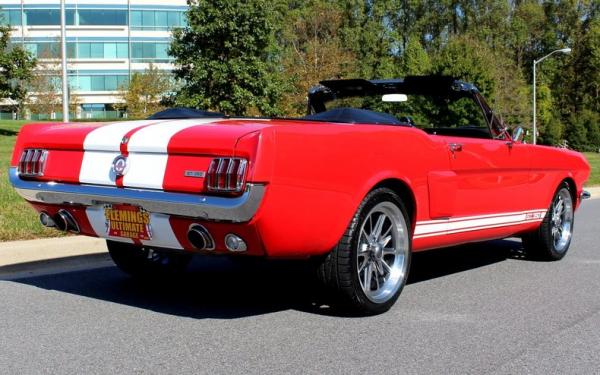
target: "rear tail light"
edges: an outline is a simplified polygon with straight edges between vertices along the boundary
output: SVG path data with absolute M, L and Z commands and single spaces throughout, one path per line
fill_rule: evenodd
M 209 167 L 206 178 L 206 187 L 208 191 L 217 192 L 221 192 L 238 193 L 243 191 L 245 187 L 245 182 L 247 166 L 248 163 L 246 159 L 236 158 L 214 158 Z
M 22 153 L 19 163 L 18 168 L 18 172 L 20 176 L 25 177 L 38 177 L 43 176 L 44 171 L 48 155 L 48 150 L 40 149 L 25 149 Z

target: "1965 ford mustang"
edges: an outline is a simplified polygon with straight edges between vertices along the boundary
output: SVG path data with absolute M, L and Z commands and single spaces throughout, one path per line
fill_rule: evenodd
M 520 236 L 528 254 L 548 260 L 560 260 L 568 250 L 573 233 L 574 213 L 583 198 L 590 196 L 582 189 L 591 169 L 582 155 L 571 151 L 522 143 L 520 127 L 510 133 L 473 85 L 446 77 L 411 77 L 393 80 L 336 80 L 323 82 L 309 91 L 309 115 L 298 119 L 234 118 L 204 111 L 192 118 L 175 119 L 161 113 L 150 120 L 102 124 L 37 124 L 24 127 L 18 137 L 8 175 L 18 193 L 39 211 L 42 225 L 80 234 L 106 238 L 111 256 L 121 269 L 138 277 L 182 270 L 193 253 L 214 253 L 279 258 L 311 258 L 317 260 L 319 277 L 350 308 L 363 313 L 385 312 L 396 301 L 407 279 L 412 252 L 483 240 Z

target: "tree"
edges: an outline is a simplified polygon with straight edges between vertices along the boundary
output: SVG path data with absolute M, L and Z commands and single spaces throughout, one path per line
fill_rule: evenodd
M 39 56 L 38 63 L 35 70 L 32 75 L 32 79 L 28 86 L 28 93 L 25 102 L 25 107 L 29 113 L 40 116 L 49 118 L 53 118 L 52 115 L 62 111 L 60 69 L 60 62 L 47 50 L 46 53 Z
M 496 90 L 495 71 L 495 59 L 493 51 L 485 44 L 478 40 L 468 35 L 452 37 L 448 43 L 434 58 L 432 71 L 436 74 L 452 76 L 475 84 L 487 99 L 492 99 Z
M 407 39 L 407 43 L 401 58 L 400 64 L 400 71 L 402 75 L 421 75 L 430 73 L 432 67 L 430 58 L 417 37 L 411 37 Z
M 164 107 L 161 102 L 162 97 L 173 87 L 167 75 L 151 64 L 143 73 L 138 72 L 134 72 L 131 76 L 129 83 L 124 85 L 119 88 L 120 93 L 120 102 L 115 107 L 126 110 L 129 118 L 145 118 L 152 114 L 164 109 Z
M 33 72 L 36 65 L 36 59 L 27 51 L 20 46 L 11 44 L 10 41 L 10 27 L 0 22 L 0 98 L 9 99 L 15 103 L 18 111 L 22 111 L 27 94 L 27 87 L 32 78 Z
M 71 115 L 71 117 L 76 119 L 80 118 L 81 112 L 80 113 L 81 106 L 83 103 L 83 101 L 80 95 L 74 93 L 75 89 L 74 91 L 70 86 L 69 92 L 70 90 L 69 101 L 69 111 Z
M 396 30 L 389 22 L 393 6 L 393 0 L 366 1 L 362 0 L 338 0 L 339 6 L 343 13 L 342 24 L 339 31 L 343 45 L 353 53 L 356 59 L 355 76 L 367 78 L 391 78 L 396 75 L 397 69 L 394 52 L 397 47 L 394 43 L 397 36 Z
M 346 77 L 355 67 L 355 57 L 352 52 L 344 48 L 338 33 L 341 25 L 342 17 L 341 11 L 334 4 L 311 1 L 301 8 L 291 12 L 287 26 L 284 30 L 284 52 L 283 63 L 284 73 L 291 83 L 291 88 L 286 94 L 283 99 L 284 112 L 288 115 L 298 115 L 306 112 L 306 96 L 309 88 L 322 80 Z
M 279 68 L 279 58 L 275 41 L 275 32 L 278 28 L 274 2 L 266 0 L 251 0 L 243 2 L 236 2 L 228 0 L 191 0 L 188 12 L 188 27 L 175 30 L 170 50 L 170 54 L 174 57 L 176 66 L 175 75 L 182 84 L 175 97 L 176 104 L 211 110 L 217 110 L 233 115 L 245 115 L 257 112 L 266 115 L 278 114 L 277 106 L 281 90 L 281 82 Z

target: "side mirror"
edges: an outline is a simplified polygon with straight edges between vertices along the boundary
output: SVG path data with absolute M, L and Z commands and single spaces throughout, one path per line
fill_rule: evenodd
M 522 142 L 524 135 L 524 129 L 520 126 L 519 126 L 515 128 L 512 133 L 512 141 L 516 143 L 518 143 Z

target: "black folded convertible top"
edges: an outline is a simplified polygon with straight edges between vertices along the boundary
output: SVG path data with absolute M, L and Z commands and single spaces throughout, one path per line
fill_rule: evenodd
M 376 80 L 354 79 L 330 80 L 321 81 L 320 85 L 312 87 L 309 91 L 309 107 L 312 112 L 318 113 L 326 110 L 325 103 L 336 99 L 351 97 L 358 97 L 391 94 L 421 95 L 447 97 L 453 99 L 469 96 L 478 91 L 474 85 L 461 81 L 449 76 L 408 76 L 404 78 Z
M 151 115 L 148 119 L 181 119 L 204 118 L 218 118 L 225 117 L 225 114 L 217 112 L 213 112 L 184 107 L 179 107 L 175 108 L 169 108 Z

